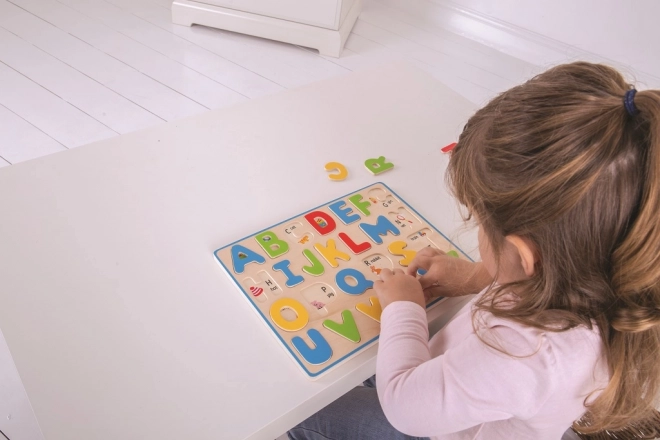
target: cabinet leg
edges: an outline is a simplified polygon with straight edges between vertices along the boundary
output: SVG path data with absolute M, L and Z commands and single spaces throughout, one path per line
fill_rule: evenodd
M 192 14 L 189 7 L 184 6 L 180 4 L 176 1 L 174 1 L 171 6 L 172 20 L 173 24 L 181 25 L 190 27 L 194 22 Z

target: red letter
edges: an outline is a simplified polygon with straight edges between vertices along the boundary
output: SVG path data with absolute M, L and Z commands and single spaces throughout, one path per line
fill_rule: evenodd
M 337 235 L 350 249 L 353 253 L 357 255 L 371 248 L 371 244 L 368 242 L 364 242 L 360 244 L 355 244 L 352 240 L 347 234 L 342 232 Z
M 333 231 L 337 225 L 331 216 L 321 211 L 314 211 L 309 213 L 304 216 L 307 221 L 322 235 L 325 235 Z

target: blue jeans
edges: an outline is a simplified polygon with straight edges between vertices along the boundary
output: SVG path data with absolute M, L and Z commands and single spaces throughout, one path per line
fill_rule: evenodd
M 364 382 L 364 387 L 357 387 L 304 421 L 289 431 L 287 436 L 292 440 L 419 440 L 423 438 L 409 436 L 399 432 L 387 421 L 379 402 L 375 385 L 375 376 Z

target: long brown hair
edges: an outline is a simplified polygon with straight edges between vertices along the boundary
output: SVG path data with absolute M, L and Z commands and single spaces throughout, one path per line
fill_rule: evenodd
M 601 335 L 611 377 L 607 387 L 591 402 L 584 401 L 589 411 L 577 429 L 584 433 L 619 429 L 630 423 L 640 421 L 652 413 L 660 387 L 660 90 L 637 91 L 632 109 L 624 107 L 624 98 L 631 87 L 617 71 L 604 65 L 578 62 L 553 68 L 498 96 L 471 117 L 452 154 L 446 178 L 457 199 L 476 215 L 497 256 L 505 236 L 513 234 L 528 239 L 538 252 L 539 262 L 531 279 L 491 288 L 477 304 L 477 309 L 547 331 L 560 331 L 580 325 L 590 328 L 595 321 Z M 520 299 L 512 306 L 505 295 L 513 290 Z

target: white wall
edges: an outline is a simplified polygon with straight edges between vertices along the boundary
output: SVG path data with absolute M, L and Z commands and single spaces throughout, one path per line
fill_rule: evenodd
M 573 46 L 631 66 L 636 70 L 660 77 L 660 0 L 654 0 L 470 0 L 431 0 L 435 3 L 453 4 L 513 25 L 532 31 Z

